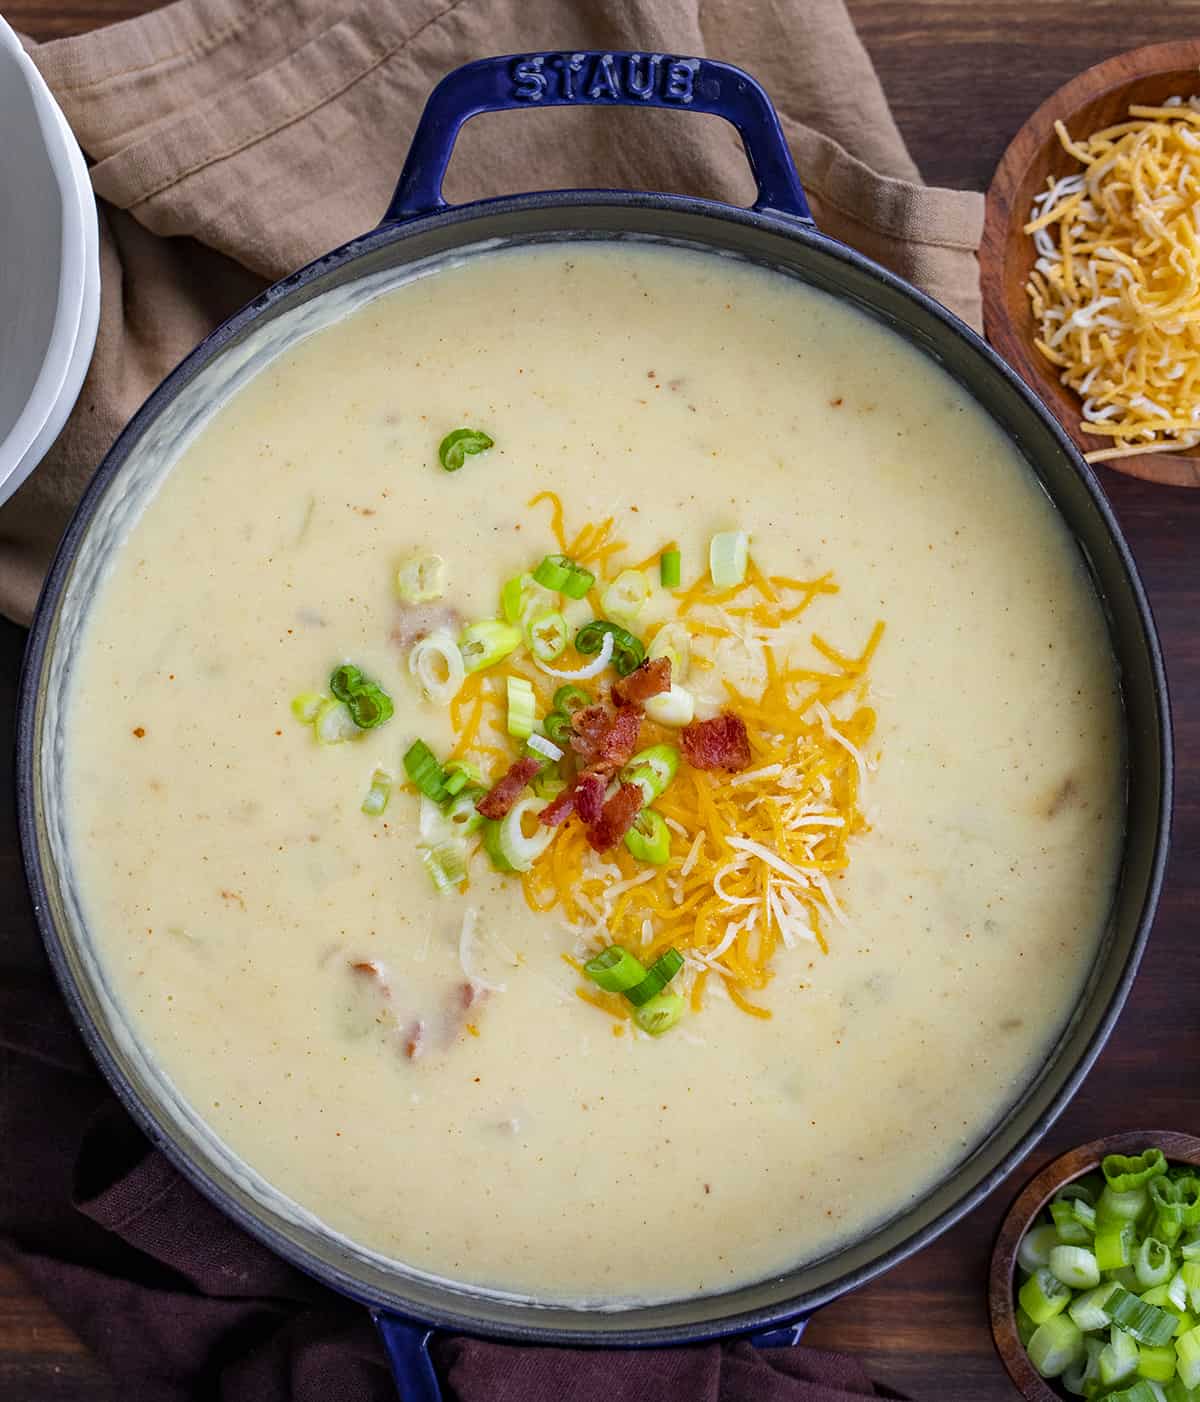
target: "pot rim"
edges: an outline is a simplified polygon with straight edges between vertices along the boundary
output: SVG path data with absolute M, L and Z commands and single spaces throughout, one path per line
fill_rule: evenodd
M 602 190 L 571 190 L 523 194 L 442 209 L 401 222 L 383 223 L 269 287 L 212 332 L 165 377 L 127 424 L 93 475 L 60 541 L 38 601 L 22 666 L 16 728 L 16 773 L 18 825 L 26 877 L 42 939 L 76 1027 L 113 1091 L 142 1131 L 205 1196 L 271 1251 L 345 1296 L 434 1328 L 516 1342 L 604 1347 L 650 1347 L 710 1340 L 782 1327 L 877 1276 L 915 1253 L 974 1208 L 1007 1177 L 1062 1113 L 1107 1041 L 1137 973 L 1161 892 L 1169 842 L 1173 794 L 1173 744 L 1165 668 L 1150 606 L 1132 554 L 1098 482 L 1065 432 L 1025 382 L 974 331 L 925 293 L 800 218 L 684 196 Z M 986 1174 L 910 1235 L 857 1267 L 784 1301 L 729 1312 L 725 1303 L 752 1285 L 657 1305 L 608 1310 L 518 1302 L 447 1282 L 440 1292 L 451 1303 L 432 1309 L 368 1285 L 281 1233 L 265 1216 L 234 1201 L 203 1164 L 174 1143 L 128 1080 L 86 1008 L 49 907 L 47 877 L 37 839 L 36 754 L 38 694 L 54 638 L 57 609 L 81 543 L 102 500 L 142 435 L 188 382 L 249 326 L 294 292 L 368 255 L 433 228 L 468 230 L 504 215 L 588 208 L 662 211 L 759 229 L 808 245 L 906 298 L 939 323 L 947 336 L 965 343 L 1044 425 L 1083 485 L 1120 561 L 1148 656 L 1159 742 L 1159 792 L 1154 846 L 1131 947 L 1106 1007 L 1086 1045 L 1036 1120 Z M 710 1318 L 679 1323 L 594 1329 L 541 1322 L 554 1313 L 612 1321 L 687 1303 L 711 1302 Z M 979 1152 L 1022 1102 L 1019 1095 L 971 1152 Z M 619 232 L 578 230 L 563 236 L 584 241 L 620 237 Z M 482 1320 L 470 1311 L 473 1303 L 500 1309 L 510 1318 Z M 875 1229 L 880 1231 L 920 1206 L 921 1198 Z M 487 239 L 486 227 L 459 245 Z

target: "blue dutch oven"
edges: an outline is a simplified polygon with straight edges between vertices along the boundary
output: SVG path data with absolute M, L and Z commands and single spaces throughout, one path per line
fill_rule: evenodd
M 980 339 L 933 300 L 815 228 L 775 112 L 760 85 L 739 69 L 711 60 L 653 54 L 575 52 L 488 58 L 453 71 L 434 89 L 381 225 L 274 286 L 219 328 L 164 381 L 130 423 L 97 473 L 67 530 L 42 595 L 27 652 L 18 728 L 18 795 L 25 866 L 46 947 L 80 1031 L 115 1091 L 155 1145 L 233 1219 L 295 1265 L 372 1310 L 407 1402 L 433 1402 L 439 1391 L 426 1347 L 432 1330 L 454 1331 L 525 1343 L 604 1347 L 658 1347 L 747 1334 L 768 1342 L 793 1342 L 810 1312 L 914 1252 L 978 1203 L 1020 1160 L 1059 1114 L 1103 1046 L 1127 994 L 1149 931 L 1164 868 L 1171 805 L 1171 742 L 1164 672 L 1148 604 L 1127 547 L 1092 474 L 1047 410 Z M 210 1136 L 141 1055 L 93 957 L 69 877 L 62 823 L 62 693 L 97 575 L 140 505 L 133 485 L 139 459 L 167 436 L 171 421 L 254 332 L 322 295 L 418 261 L 487 256 L 494 249 L 570 240 L 655 242 L 737 256 L 799 280 L 863 310 L 935 360 L 986 409 L 1020 450 L 1078 543 L 1107 614 L 1123 690 L 1128 777 L 1128 812 L 1122 869 L 1106 940 L 1077 1006 L 1040 1074 L 956 1168 L 897 1216 L 827 1257 L 730 1292 L 612 1311 L 545 1306 L 429 1277 L 365 1254 L 264 1191 Z M 579 105 L 652 107 L 719 115 L 738 128 L 758 188 L 751 209 L 664 194 L 574 190 L 520 195 L 451 208 L 441 196 L 442 182 L 457 133 L 469 117 L 491 111 Z

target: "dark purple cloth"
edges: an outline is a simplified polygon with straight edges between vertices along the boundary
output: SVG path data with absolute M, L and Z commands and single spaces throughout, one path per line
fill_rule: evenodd
M 145 1402 L 394 1402 L 397 1395 L 367 1311 L 323 1288 L 246 1235 L 191 1186 L 141 1135 L 96 1072 L 68 1017 L 31 930 L 16 949 L 4 948 L 0 982 L 0 1228 L 16 1261 L 52 1305 L 110 1367 L 128 1397 Z M 470 1339 L 445 1338 L 434 1347 L 447 1398 L 468 1402 L 840 1402 L 877 1395 L 858 1364 L 842 1355 L 802 1348 L 757 1351 L 745 1343 L 629 1353 L 504 1346 Z

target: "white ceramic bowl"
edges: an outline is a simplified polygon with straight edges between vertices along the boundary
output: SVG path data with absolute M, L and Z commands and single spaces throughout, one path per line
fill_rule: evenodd
M 0 501 L 6 500 L 29 475 L 59 433 L 80 391 L 94 347 L 99 315 L 98 229 L 95 202 L 84 160 L 65 118 L 11 28 L 0 18 L 0 256 L 0 486 Z

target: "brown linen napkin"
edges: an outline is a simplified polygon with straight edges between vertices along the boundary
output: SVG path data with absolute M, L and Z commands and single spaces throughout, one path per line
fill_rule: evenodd
M 32 50 L 92 161 L 102 221 L 102 319 L 96 354 L 80 402 L 52 454 L 0 515 L 0 610 L 27 622 L 52 548 L 80 491 L 117 432 L 157 382 L 201 337 L 265 284 L 374 224 L 385 207 L 425 95 L 443 72 L 478 55 L 516 49 L 607 47 L 713 54 L 754 71 L 775 98 L 821 227 L 881 260 L 978 323 L 975 251 L 982 224 L 981 196 L 922 188 L 840 0 L 778 0 L 770 7 L 737 0 L 310 0 L 185 0 L 133 22 Z M 395 1393 L 364 1310 L 327 1292 L 250 1239 L 186 1183 L 142 1137 L 100 1080 L 57 994 L 30 919 L 23 936 L 0 945 L 0 1231 L 30 1276 L 139 1402 L 383 1402 Z M 446 189 L 454 201 L 530 188 L 593 185 L 661 189 L 747 202 L 752 187 L 736 137 L 719 120 L 652 112 L 561 110 L 482 119 L 467 128 Z M 450 1397 L 465 1402 L 638 1402 L 647 1397 L 725 1402 L 841 1402 L 875 1394 L 856 1362 L 808 1349 L 754 1351 L 744 1344 L 625 1355 L 509 1348 L 470 1340 L 441 1340 L 438 1356 Z
M 55 543 L 83 487 L 119 430 L 162 376 L 214 326 L 258 290 L 379 221 L 425 98 L 437 79 L 459 63 L 493 52 L 568 48 L 624 48 L 708 55 L 746 66 L 774 98 L 820 226 L 915 282 L 977 327 L 981 316 L 975 253 L 982 228 L 983 199 L 977 193 L 927 189 L 905 149 L 872 68 L 840 0 L 779 0 L 771 6 L 728 0 L 182 0 L 172 6 L 101 31 L 32 48 L 32 54 L 89 156 L 101 205 L 102 311 L 96 354 L 75 413 L 45 462 L 0 513 L 0 612 L 27 624 Z M 735 133 L 718 118 L 653 111 L 562 109 L 485 117 L 469 123 L 452 164 L 446 193 L 455 202 L 524 190 L 592 185 L 662 190 L 748 203 L 753 186 Z

